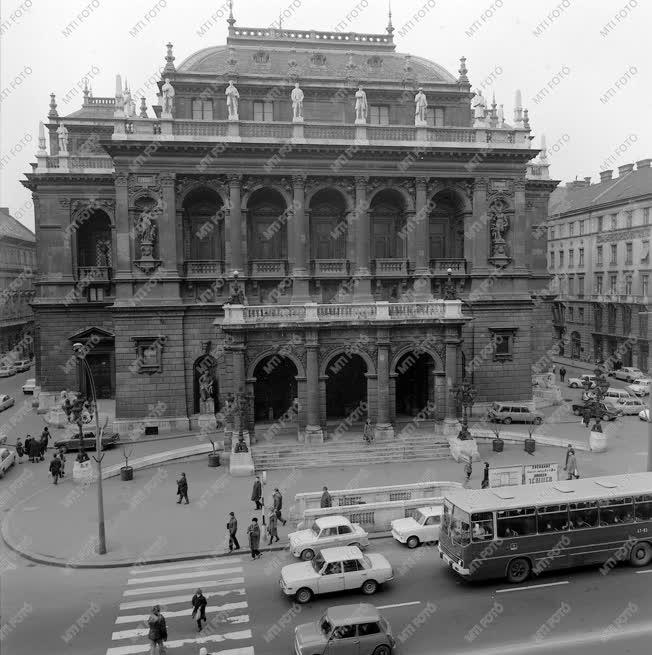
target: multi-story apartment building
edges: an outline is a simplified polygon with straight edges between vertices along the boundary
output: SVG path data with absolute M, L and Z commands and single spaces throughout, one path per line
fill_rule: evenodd
M 611 357 L 627 366 L 635 366 L 644 371 L 652 371 L 650 356 L 650 280 L 652 268 L 650 262 L 650 241 L 652 237 L 652 176 L 651 159 L 645 159 L 633 164 L 621 165 L 615 178 L 612 170 L 601 171 L 599 183 L 591 184 L 591 178 L 569 183 L 556 189 L 551 196 L 548 224 L 548 247 L 549 269 L 557 281 L 558 297 L 553 306 L 554 337 L 560 342 L 560 354 L 576 359 L 594 361 Z
M 384 34 L 364 34 L 236 27 L 230 18 L 227 44 L 196 52 L 178 66 L 169 44 L 158 103 L 149 110 L 143 97 L 136 112 L 129 92 L 118 83 L 115 97 L 93 97 L 86 89 L 80 110 L 60 117 L 53 96 L 48 119 L 49 155 L 44 131 L 34 168 L 25 184 L 34 194 L 40 273 L 35 310 L 38 317 L 37 369 L 43 397 L 66 388 L 86 388 L 87 382 L 70 351 L 74 341 L 84 344 L 100 397 L 115 398 L 117 429 L 143 424 L 188 429 L 204 410 L 207 396 L 220 408 L 230 393 L 244 392 L 251 400 L 247 423 L 281 418 L 291 409 L 297 409 L 299 434 L 323 435 L 331 422 L 369 418 L 389 433 L 396 418 L 420 413 L 445 424 L 456 416 L 455 386 L 467 375 L 478 390 L 478 401 L 532 398 L 531 364 L 545 354 L 551 340 L 545 224 L 550 193 L 557 183 L 548 179 L 546 165 L 534 165 L 528 114 L 518 103 L 508 123 L 500 110 L 472 94 L 464 58 L 456 77 L 434 62 L 396 52 L 391 24 Z M 420 86 L 426 97 L 416 103 Z
M 9 208 L 1 207 L 0 212 L 0 362 L 6 360 L 9 364 L 13 360 L 31 357 L 33 353 L 34 316 L 30 304 L 34 296 L 34 274 L 36 267 L 36 252 L 35 235 L 27 228 L 9 214 Z

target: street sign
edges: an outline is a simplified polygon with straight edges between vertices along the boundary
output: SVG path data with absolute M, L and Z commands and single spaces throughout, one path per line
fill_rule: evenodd
M 523 466 L 509 466 L 507 467 L 490 468 L 489 473 L 489 484 L 490 488 L 508 486 L 522 485 L 523 475 Z
M 524 484 L 534 484 L 546 482 L 558 481 L 558 464 L 556 463 L 524 465 Z

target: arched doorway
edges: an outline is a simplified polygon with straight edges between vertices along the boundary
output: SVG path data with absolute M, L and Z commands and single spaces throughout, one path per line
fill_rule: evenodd
M 397 417 L 402 416 L 414 417 L 423 410 L 434 397 L 434 361 L 427 353 L 406 352 L 398 361 L 396 367 L 396 379 L 395 392 Z
M 256 380 L 254 387 L 254 420 L 259 421 L 275 420 L 282 417 L 293 405 L 294 400 L 297 396 L 297 384 L 296 377 L 298 373 L 296 366 L 289 358 L 279 355 L 271 355 L 261 360 L 254 369 L 254 376 Z
M 445 190 L 436 194 L 432 199 L 434 206 L 429 218 L 429 251 L 431 260 L 444 259 L 464 259 L 464 221 L 463 206 L 456 194 L 450 191 Z
M 571 333 L 571 359 L 580 359 L 581 355 L 581 338 L 578 332 L 575 331 Z
M 213 401 L 214 412 L 219 411 L 219 394 L 217 374 L 217 361 L 210 355 L 204 355 L 196 360 L 193 367 L 193 406 L 194 413 L 203 413 L 202 410 L 206 407 L 205 403 Z
M 348 417 L 358 410 L 362 404 L 367 402 L 367 365 L 360 355 L 343 353 L 339 355 L 333 356 L 326 369 L 327 378 L 326 385 L 326 417 L 332 419 Z M 366 417 L 366 411 L 359 416 L 363 421 Z

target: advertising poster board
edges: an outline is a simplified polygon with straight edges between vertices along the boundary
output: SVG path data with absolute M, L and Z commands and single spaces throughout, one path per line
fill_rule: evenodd
M 521 485 L 523 482 L 523 466 L 514 466 L 490 468 L 489 473 L 489 488 Z
M 558 473 L 559 465 L 556 463 L 540 463 L 542 464 L 524 465 L 524 485 L 548 482 L 556 482 L 558 479 Z

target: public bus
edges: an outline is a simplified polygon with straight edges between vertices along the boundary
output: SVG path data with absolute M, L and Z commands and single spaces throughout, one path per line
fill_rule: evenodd
M 471 580 L 479 580 L 504 577 L 511 583 L 521 583 L 531 576 L 554 570 L 587 565 L 602 565 L 606 572 L 623 560 L 638 568 L 652 563 L 652 473 L 646 472 L 478 490 L 452 490 L 445 497 L 443 518 L 439 539 L 440 558 L 462 577 Z

